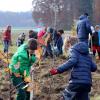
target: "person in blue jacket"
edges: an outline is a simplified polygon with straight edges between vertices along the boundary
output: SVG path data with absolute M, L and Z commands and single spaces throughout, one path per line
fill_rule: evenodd
M 88 17 L 88 14 L 86 12 L 85 14 L 80 16 L 79 19 L 78 23 L 77 24 L 77 35 L 79 42 L 84 42 L 88 43 L 89 33 L 92 35 L 92 33 L 90 21 Z
M 63 100 L 89 100 L 89 96 L 88 95 L 91 90 L 92 82 L 92 77 L 91 72 L 95 72 L 97 68 L 96 64 L 92 61 L 92 59 L 89 54 L 88 47 L 87 43 L 83 42 L 80 42 L 78 43 L 73 46 L 72 47 L 70 50 L 70 55 L 69 60 L 65 62 L 65 63 L 61 65 L 57 68 L 55 68 L 51 69 L 49 73 L 50 73 L 50 75 L 60 74 L 71 69 L 71 73 L 69 81 L 69 84 L 67 88 L 66 87 L 64 91 L 63 92 L 63 96 L 62 94 Z

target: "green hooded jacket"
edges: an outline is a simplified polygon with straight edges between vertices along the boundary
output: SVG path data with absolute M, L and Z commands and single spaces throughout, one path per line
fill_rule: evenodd
M 28 53 L 27 52 L 27 44 L 24 44 L 20 46 L 17 51 L 13 56 L 11 60 L 11 62 L 9 66 L 10 69 L 12 73 L 20 73 L 20 75 L 25 76 L 25 77 L 30 76 L 30 69 L 32 65 L 36 60 L 36 59 L 35 55 L 33 55 L 29 57 Z M 19 63 L 19 67 L 18 68 L 14 67 Z

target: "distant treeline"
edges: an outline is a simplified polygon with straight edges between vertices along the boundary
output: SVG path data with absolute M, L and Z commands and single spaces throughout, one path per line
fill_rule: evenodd
M 35 26 L 35 23 L 32 17 L 32 13 L 30 12 L 19 12 L 21 13 L 17 12 L 19 13 L 15 12 L 0 12 L 0 27 L 5 27 L 5 26 L 10 24 L 11 26 L 16 27 L 31 27 Z

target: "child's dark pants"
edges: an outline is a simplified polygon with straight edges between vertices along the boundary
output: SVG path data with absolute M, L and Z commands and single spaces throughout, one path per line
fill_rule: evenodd
M 63 100 L 90 100 L 88 95 L 91 89 L 91 85 L 89 84 L 69 84 L 68 88 L 66 88 L 63 92 Z
M 11 78 L 14 86 L 16 86 L 21 83 L 22 83 L 18 88 L 17 86 L 17 96 L 16 100 L 30 100 L 30 92 L 28 92 L 24 89 L 21 88 L 27 84 L 23 83 L 23 79 L 22 77 L 17 77 L 13 75 L 12 74 Z

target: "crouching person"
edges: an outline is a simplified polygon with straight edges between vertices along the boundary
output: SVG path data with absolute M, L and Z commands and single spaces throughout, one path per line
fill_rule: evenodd
M 14 86 L 18 86 L 17 89 L 17 96 L 16 100 L 30 100 L 30 92 L 28 92 L 24 89 L 23 88 L 27 83 L 31 82 L 30 74 L 30 70 L 33 63 L 35 62 L 36 58 L 34 54 L 34 52 L 37 48 L 37 41 L 33 39 L 31 39 L 27 42 L 29 43 L 24 44 L 19 47 L 17 51 L 13 56 L 10 64 L 9 67 L 12 75 L 11 78 Z
M 92 83 L 92 79 L 91 72 L 92 72 L 96 71 L 97 67 L 95 63 L 94 63 L 89 55 L 88 46 L 85 42 L 80 42 L 76 44 L 71 48 L 70 52 L 70 56 L 69 60 L 65 62 L 65 63 L 61 65 L 57 68 L 51 69 L 49 73 L 51 74 L 49 75 L 53 75 L 62 73 L 69 70 L 70 68 L 71 70 L 71 75 L 69 80 L 69 84 L 67 88 L 63 91 L 63 99 L 60 100 L 89 100 L 89 96 L 88 95 L 91 90 Z

